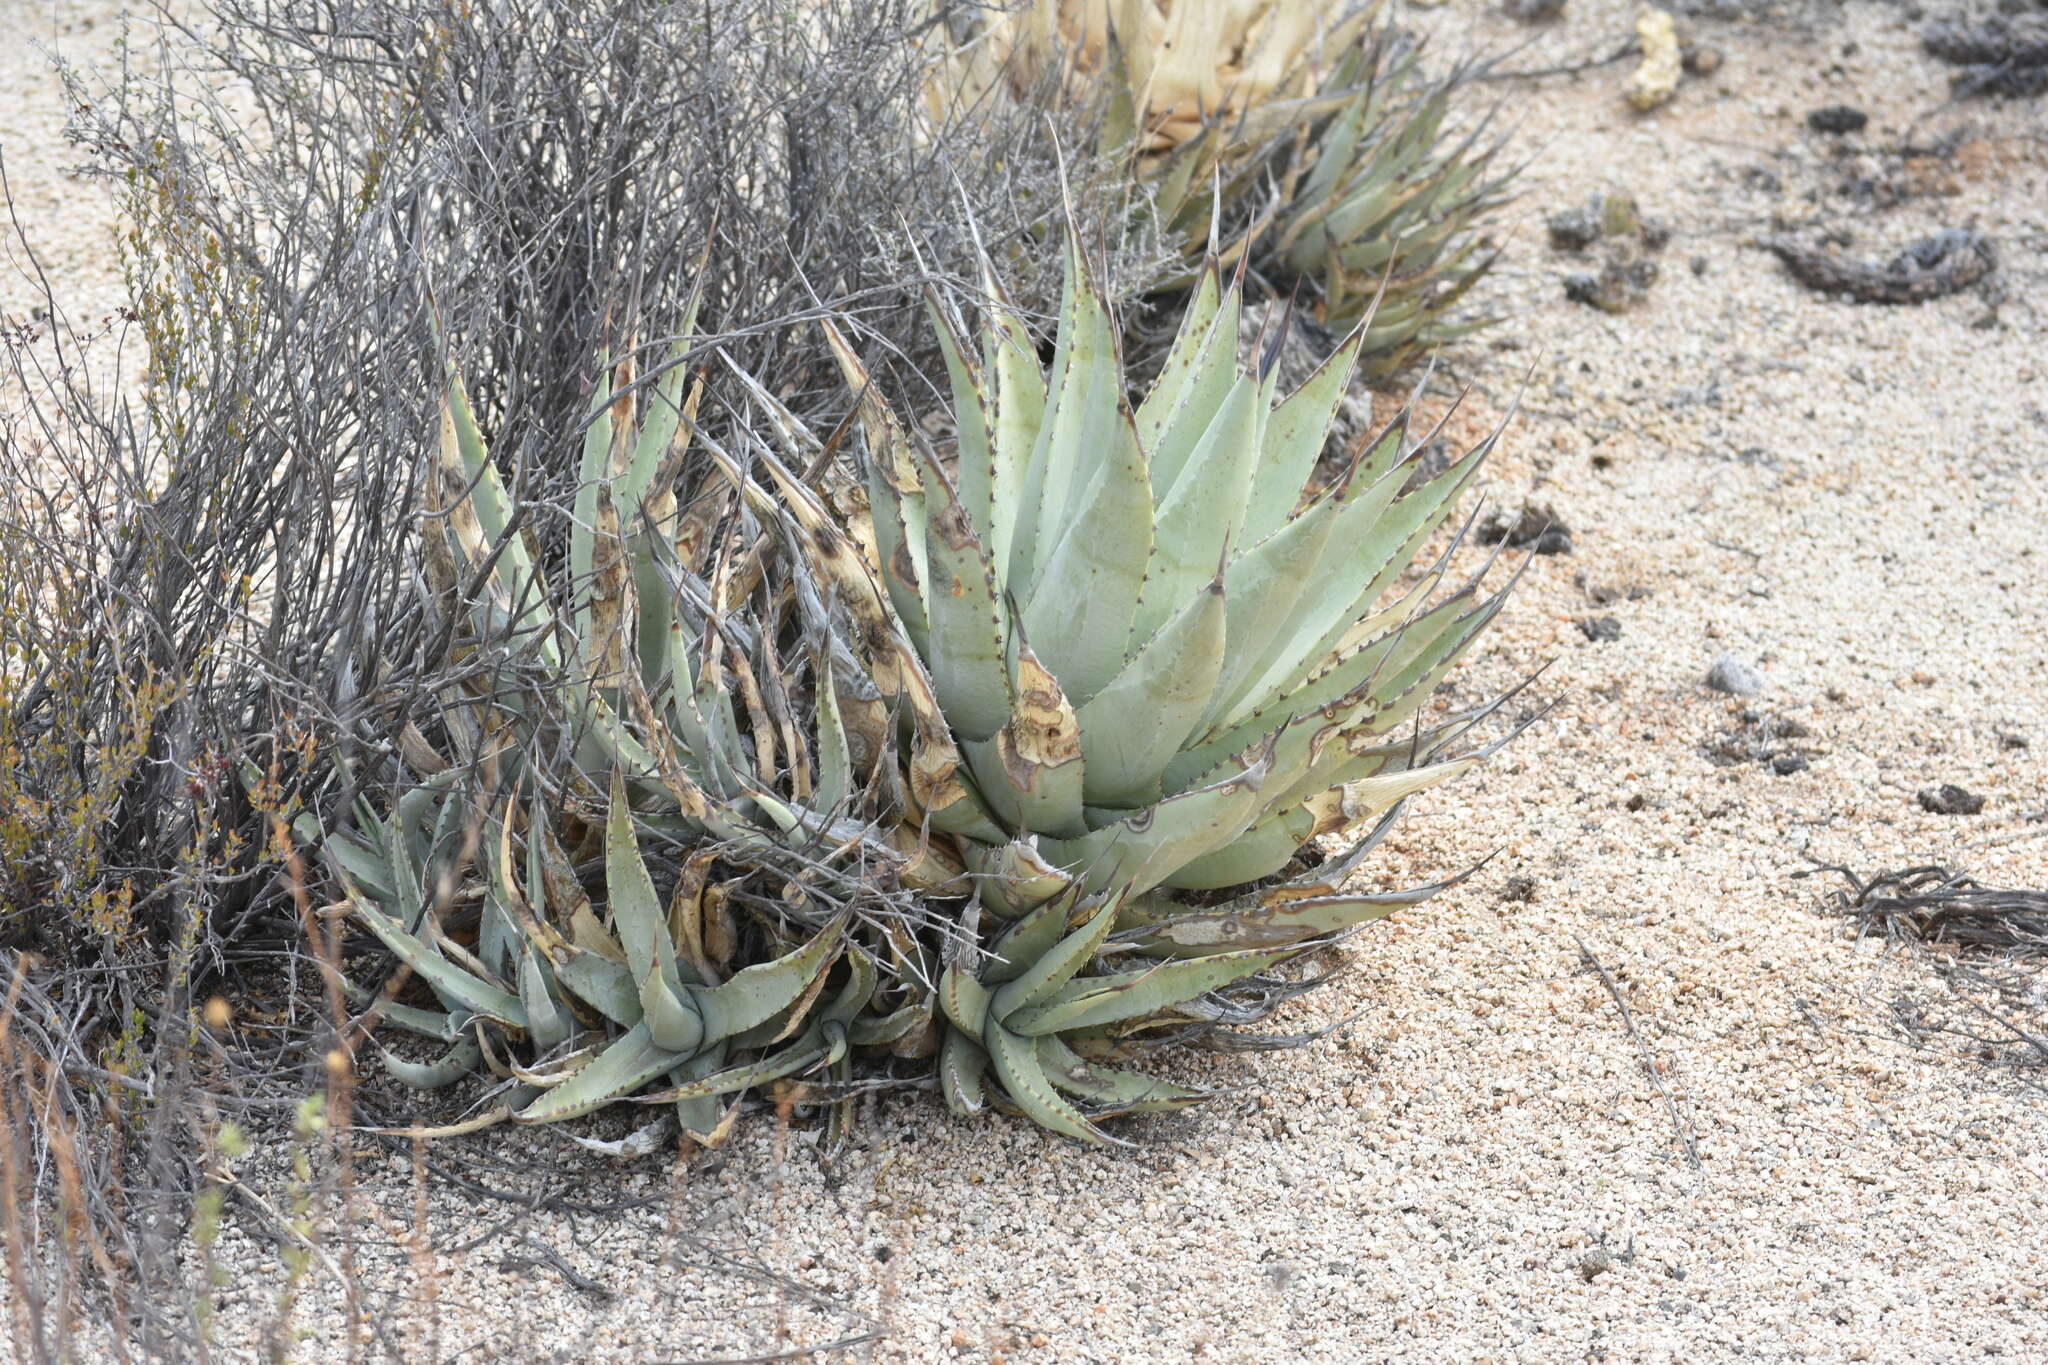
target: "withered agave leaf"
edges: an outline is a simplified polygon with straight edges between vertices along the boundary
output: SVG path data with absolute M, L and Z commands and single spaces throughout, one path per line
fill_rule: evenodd
M 968 744 L 966 752 L 987 809 L 1012 830 L 1078 834 L 1086 828 L 1083 812 L 1083 761 L 1077 719 L 1058 681 L 1042 663 L 1020 631 L 1013 637 L 1015 704 L 1010 718 L 992 739 Z
M 1261 111 L 1313 78 L 1321 51 L 1341 51 L 1370 18 L 1370 11 L 1304 5 L 1278 0 L 1030 0 L 991 19 L 983 41 L 992 49 L 989 59 L 1022 88 L 1034 88 L 1049 68 L 1061 67 L 1067 89 L 1078 94 L 1088 81 L 1113 78 L 1127 105 L 1122 117 L 1139 151 L 1153 157 L 1199 137 L 1210 127 L 1261 121 Z

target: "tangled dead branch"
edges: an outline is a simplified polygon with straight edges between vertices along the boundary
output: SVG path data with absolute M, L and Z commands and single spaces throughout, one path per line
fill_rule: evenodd
M 1882 932 L 1887 939 L 1909 937 L 1920 942 L 2022 957 L 2048 955 L 2048 890 L 1986 888 L 1959 870 L 1931 864 L 1875 874 L 1866 881 L 1844 865 L 1826 865 L 1793 875 L 1803 877 L 1825 872 L 1838 874 L 1848 882 L 1851 890 L 1834 892 L 1833 901 L 1837 912 L 1857 923 L 1862 930 Z
M 2048 891 L 1988 889 L 1960 871 L 1929 863 L 1865 877 L 1843 865 L 1820 865 L 1791 875 L 1799 879 L 1832 872 L 1849 883 L 1830 897 L 1831 910 L 1855 925 L 1858 935 L 1880 933 L 1887 943 L 1911 945 L 1949 989 L 1949 1001 L 1930 1004 L 1905 993 L 1892 1000 L 1893 1023 L 1917 1046 L 1945 1036 L 1960 1055 L 1981 1062 L 2030 1069 L 2048 1064 L 2048 1035 L 2037 1022 L 2044 999 L 2040 968 L 2048 953 Z M 2043 1088 L 2022 1075 L 2020 1083 L 2035 1089 Z M 1948 948 L 1950 952 L 1928 952 L 1930 945 Z

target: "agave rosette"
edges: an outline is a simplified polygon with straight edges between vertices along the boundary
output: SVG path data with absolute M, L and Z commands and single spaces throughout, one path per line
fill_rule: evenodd
M 1192 287 L 1206 254 L 1218 254 L 1226 265 L 1248 255 L 1261 275 L 1282 286 L 1304 281 L 1326 326 L 1347 332 L 1379 301 L 1359 353 L 1359 364 L 1374 377 L 1400 368 L 1432 345 L 1475 331 L 1491 319 L 1461 315 L 1458 308 L 1494 262 L 1483 232 L 1508 199 L 1515 168 L 1500 165 L 1502 143 L 1487 134 L 1488 119 L 1459 134 L 1452 118 L 1483 68 L 1471 62 L 1431 76 L 1418 43 L 1376 22 L 1377 5 L 1323 8 L 1264 0 L 1043 0 L 990 21 L 944 69 L 974 103 L 991 97 L 989 65 L 1006 65 L 1016 96 L 1040 96 L 1045 70 L 1063 71 L 1066 101 L 1100 114 L 1099 151 L 1145 184 L 1146 213 L 1186 265 L 1169 287 Z
M 1448 751 L 1497 704 L 1421 719 L 1424 703 L 1505 600 L 1473 580 L 1444 591 L 1443 565 L 1409 573 L 1480 468 L 1493 436 L 1433 477 L 1415 479 L 1403 420 L 1360 448 L 1345 475 L 1321 490 L 1310 482 L 1365 335 L 1359 328 L 1299 390 L 1280 398 L 1275 377 L 1239 369 L 1240 292 L 1209 264 L 1157 382 L 1133 408 L 1108 307 L 1071 244 L 1067 291 L 1049 375 L 1019 317 L 997 302 L 974 348 L 935 301 L 957 418 L 958 454 L 950 470 L 883 405 L 851 349 L 832 334 L 850 384 L 861 396 L 874 548 L 897 639 L 908 640 L 958 758 L 928 746 L 915 817 L 956 843 L 987 911 L 1008 924 L 987 951 L 957 951 L 938 992 L 949 1024 L 941 1077 L 956 1108 L 975 1108 L 990 1066 L 1009 1101 L 1049 1127 L 1094 1138 L 1098 1114 L 1185 1096 L 1090 1061 L 1131 1033 L 1202 1016 L 1201 998 L 1436 890 L 1362 894 L 1344 888 L 1363 853 L 1302 869 L 1297 854 L 1309 840 L 1389 815 L 1403 799 L 1463 771 L 1483 755 Z M 801 504 L 809 495 L 783 472 L 785 493 Z
M 520 681 L 484 683 L 444 708 L 450 757 L 412 730 L 400 750 L 417 781 L 383 818 L 359 801 L 352 828 L 325 829 L 311 813 L 298 818 L 299 833 L 319 842 L 355 917 L 435 995 L 439 1010 L 379 1000 L 377 1015 L 446 1049 L 427 1063 L 385 1054 L 388 1070 L 412 1086 L 439 1087 L 484 1070 L 502 1080 L 492 1104 L 471 1123 L 558 1121 L 627 1097 L 672 1104 L 684 1130 L 708 1142 L 727 1131 L 736 1094 L 787 1075 L 847 1078 L 853 1046 L 929 1052 L 936 1042 L 930 989 L 905 991 L 921 972 L 914 935 L 885 933 L 864 946 L 848 936 L 848 904 L 867 890 L 819 849 L 893 865 L 910 884 L 942 882 L 957 872 L 927 854 L 897 852 L 873 823 L 854 818 L 873 763 L 888 750 L 883 702 L 808 587 L 780 595 L 798 620 L 796 657 L 776 653 L 776 631 L 739 608 L 786 568 L 774 526 L 729 516 L 718 493 L 686 509 L 677 494 L 697 396 L 684 394 L 683 346 L 642 401 L 626 367 L 604 373 L 587 431 L 562 591 L 550 584 L 521 530 L 521 515 L 485 445 L 458 378 L 450 378 L 423 537 L 425 578 L 449 611 L 457 644 Z M 567 789 L 527 752 L 557 738 L 572 751 Z M 665 894 L 657 894 L 642 839 L 669 846 Z M 800 668 L 817 713 L 800 724 L 793 699 Z M 595 904 L 584 883 L 600 870 L 604 901 Z M 712 526 L 740 533 L 713 546 Z
M 1464 65 L 1435 78 L 1424 73 L 1419 46 L 1381 28 L 1355 36 L 1315 96 L 1275 102 L 1240 120 L 1215 120 L 1160 165 L 1153 178 L 1158 219 L 1192 260 L 1219 240 L 1226 261 L 1249 251 L 1262 272 L 1279 281 L 1302 280 L 1313 284 L 1318 314 L 1333 329 L 1349 329 L 1370 315 L 1360 361 L 1369 374 L 1384 374 L 1409 362 L 1429 346 L 1473 332 L 1488 319 L 1456 317 L 1457 307 L 1488 272 L 1496 254 L 1484 247 L 1482 229 L 1508 200 L 1515 168 L 1499 165 L 1503 143 L 1488 136 L 1486 119 L 1460 136 L 1447 132 L 1447 122 L 1478 68 Z
M 1249 1020 L 1285 992 L 1267 972 L 1438 887 L 1362 892 L 1347 884 L 1404 799 L 1480 761 L 1458 742 L 1499 704 L 1425 715 L 1432 692 L 1499 609 L 1505 593 L 1414 566 L 1479 470 L 1493 437 L 1431 477 L 1416 475 L 1405 417 L 1359 447 L 1340 479 L 1313 485 L 1327 427 L 1365 341 L 1362 327 L 1295 393 L 1239 367 L 1240 289 L 1209 264 L 1160 377 L 1133 407 L 1108 307 L 1074 246 L 1050 373 L 1016 312 L 997 301 L 972 348 L 935 298 L 959 433 L 951 462 L 908 435 L 835 329 L 829 335 L 858 403 L 872 524 L 867 555 L 792 468 L 826 452 L 762 386 L 734 369 L 771 439 L 735 453 L 695 428 L 680 363 L 651 385 L 599 385 L 561 583 L 549 583 L 456 382 L 450 381 L 423 576 L 502 678 L 447 707 L 446 760 L 414 733 L 399 748 L 421 780 L 381 817 L 362 805 L 351 829 L 300 828 L 321 841 L 355 916 L 434 993 L 440 1009 L 382 1000 L 383 1018 L 443 1045 L 434 1061 L 389 1060 L 394 1075 L 423 1087 L 488 1070 L 502 1090 L 477 1121 L 566 1119 L 621 1098 L 672 1105 L 686 1132 L 715 1141 L 748 1088 L 785 1077 L 848 1081 L 857 1049 L 930 1058 L 956 1110 L 995 1100 L 1075 1138 L 1102 1140 L 1105 1115 L 1184 1104 L 1200 1096 L 1114 1064 L 1123 1043 L 1159 1029 Z M 717 487 L 687 504 L 678 493 L 685 445 L 707 456 Z M 1372 834 L 1347 855 L 1315 863 L 1302 846 L 1361 824 Z M 854 908 L 879 893 L 906 913 L 862 917 Z
M 1166 152 L 1200 138 L 1213 123 L 1244 117 L 1270 100 L 1301 92 L 1305 69 L 1320 51 L 1340 51 L 1367 21 L 1364 11 L 1338 12 L 1285 0 L 1037 0 L 995 17 L 983 41 L 1001 54 L 1016 89 L 1034 89 L 1045 70 L 1062 70 L 1070 88 L 1117 68 L 1130 95 L 1145 155 Z

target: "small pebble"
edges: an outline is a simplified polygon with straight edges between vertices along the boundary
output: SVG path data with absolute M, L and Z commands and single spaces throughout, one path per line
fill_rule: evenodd
M 1772 771 L 1779 776 L 1787 776 L 1806 770 L 1810 767 L 1810 762 L 1805 755 L 1797 753 L 1781 753 L 1774 756 L 1771 760 Z
M 1868 114 L 1850 105 L 1832 105 L 1810 111 L 1806 120 L 1809 128 L 1818 132 L 1840 135 L 1863 131 L 1868 122 Z
M 1598 213 L 1590 208 L 1582 207 L 1568 210 L 1552 216 L 1545 221 L 1551 245 L 1555 250 L 1577 252 L 1586 250 L 1602 236 L 1601 222 Z
M 1620 638 L 1622 631 L 1620 622 L 1614 616 L 1580 617 L 1576 622 L 1578 628 L 1588 641 L 1596 643 L 1611 642 Z
M 1711 667 L 1706 676 L 1707 686 L 1716 691 L 1736 696 L 1756 696 L 1765 688 L 1765 678 L 1756 668 L 1732 654 L 1723 654 Z

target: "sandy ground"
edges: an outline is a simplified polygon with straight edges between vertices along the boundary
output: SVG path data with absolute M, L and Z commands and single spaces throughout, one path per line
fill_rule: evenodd
M 1484 773 L 1428 800 L 1370 872 L 1391 885 L 1499 856 L 1467 884 L 1355 941 L 1346 977 L 1277 1021 L 1284 1030 L 1356 1020 L 1313 1050 L 1187 1061 L 1187 1074 L 1243 1089 L 1192 1114 L 1145 1125 L 1137 1152 L 1087 1151 L 1004 1119 L 952 1122 L 933 1097 L 893 1096 L 874 1107 L 853 1150 L 826 1165 L 809 1134 L 757 1119 L 724 1151 L 685 1163 L 593 1159 L 556 1131 L 506 1131 L 437 1147 L 416 1204 L 413 1166 L 365 1139 L 352 1254 L 404 1359 L 625 1361 L 759 1355 L 869 1336 L 831 1358 L 884 1361 L 1611 1361 L 2048 1359 L 2048 1072 L 2017 1043 L 1967 1044 L 1941 1024 L 1995 1032 L 1923 959 L 1855 940 L 1822 911 L 1826 882 L 1793 879 L 1813 858 L 1869 870 L 1945 861 L 1998 886 L 2048 883 L 2048 327 L 2043 320 L 2048 103 L 1955 105 L 1901 9 L 1863 3 L 1759 20 L 1692 20 L 1726 61 L 1661 112 L 1637 117 L 1617 97 L 1628 64 L 1501 90 L 1535 159 L 1496 296 L 1512 320 L 1448 364 L 1488 421 L 1529 377 L 1522 412 L 1493 471 L 1496 498 L 1548 502 L 1572 531 L 1573 553 L 1540 558 L 1462 686 L 1472 694 L 1553 660 L 1542 686 L 1561 703 Z M 1873 256 L 1950 225 L 1989 232 L 2004 254 L 2005 302 L 1972 292 L 1916 308 L 1859 307 L 1807 292 L 1748 239 L 1805 225 L 1845 228 Z M 57 104 L 20 42 L 0 48 L 0 126 L 20 208 L 90 309 L 106 306 L 105 259 L 74 240 L 109 220 L 58 175 Z M 1674 231 L 1645 304 L 1616 317 L 1565 300 L 1541 218 L 1602 191 L 1625 190 Z M 1616 0 L 1574 0 L 1562 23 L 1532 32 L 1462 0 L 1421 20 L 1477 47 L 1530 39 L 1529 68 L 1606 54 L 1631 33 Z M 276 1249 L 231 1219 L 222 1338 L 243 1343 L 274 1319 Z M 332 1278 L 316 1269 L 298 1306 L 299 1360 L 339 1359 L 345 1334 Z M 76 50 L 103 44 L 107 7 L 0 1 Z M 1803 122 L 1810 108 L 1848 102 L 1872 115 L 1849 155 Z M 1701 685 L 1723 652 L 1761 669 L 1766 690 L 1744 701 Z M 1925 813 L 1914 793 L 1950 781 L 1986 797 L 1978 816 Z M 1810 759 L 1797 773 L 1715 753 L 1791 727 L 1807 733 L 1758 743 Z M 1954 134 L 1954 156 L 1914 167 L 1867 151 Z M 1836 191 L 1859 176 L 1905 197 L 1878 211 Z M 2042 1032 L 2036 998 L 1976 997 Z M 250 1185 L 281 1201 L 273 1161 L 251 1159 Z M 1635 1022 L 1634 1037 L 1580 945 L 1604 966 Z M 1620 638 L 1594 643 L 1576 621 L 1611 615 Z
M 108 75 L 118 69 L 122 6 L 61 0 L 0 0 L 0 153 L 8 177 L 9 204 L 40 267 L 58 287 L 59 298 L 75 328 L 90 328 L 126 301 L 116 249 L 117 218 L 107 196 L 89 188 L 72 172 L 88 159 L 63 138 L 64 96 L 51 71 L 51 57 L 61 57 L 90 72 Z M 33 300 L 23 273 L 31 267 L 12 232 L 0 246 L 0 314 L 25 315 Z

